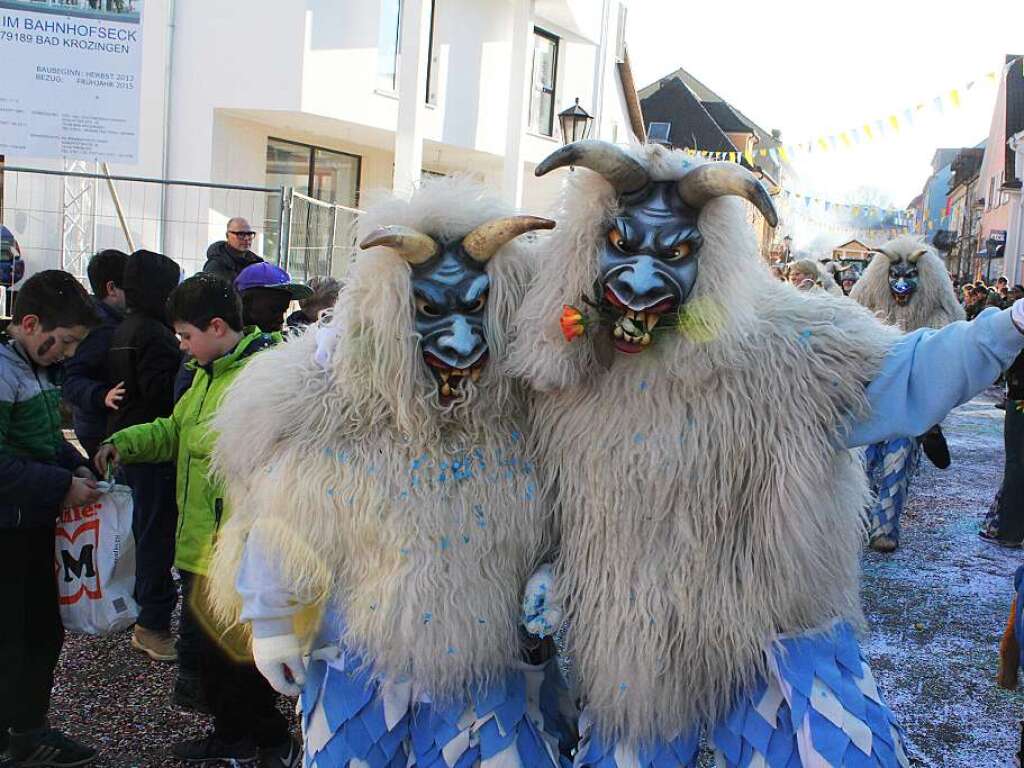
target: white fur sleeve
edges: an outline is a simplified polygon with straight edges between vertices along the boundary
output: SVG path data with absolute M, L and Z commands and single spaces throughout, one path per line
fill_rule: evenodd
M 254 531 L 247 539 L 236 581 L 236 588 L 242 600 L 241 622 L 252 622 L 254 636 L 259 638 L 293 633 L 292 617 L 303 607 L 293 594 L 282 585 L 278 563 L 268 555 L 258 541 L 258 533 Z

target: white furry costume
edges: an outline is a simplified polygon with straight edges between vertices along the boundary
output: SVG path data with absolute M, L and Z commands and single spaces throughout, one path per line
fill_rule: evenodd
M 539 689 L 550 686 L 558 671 L 520 663 L 519 608 L 524 582 L 552 544 L 552 523 L 525 440 L 526 401 L 523 391 L 501 371 L 512 313 L 522 299 L 530 267 L 525 249 L 511 242 L 485 265 L 491 287 L 485 312 L 490 362 L 477 382 L 465 379 L 462 399 L 443 407 L 413 331 L 410 265 L 389 248 L 376 247 L 356 258 L 330 323 L 251 361 L 217 415 L 215 466 L 226 481 L 233 515 L 222 531 L 211 576 L 222 615 L 237 614 L 236 581 L 247 540 L 260 541 L 259 561 L 273 564 L 279 586 L 303 603 L 319 605 L 325 613 L 314 646 L 338 645 L 340 658 L 313 662 L 302 698 L 307 766 L 553 766 L 559 763 L 554 710 L 540 710 Z M 443 180 L 425 184 L 409 202 L 394 201 L 373 207 L 359 222 L 363 235 L 378 225 L 411 226 L 439 241 L 459 238 L 483 223 L 509 214 L 467 181 Z M 319 336 L 322 359 L 314 361 Z
M 921 328 L 941 328 L 952 322 L 965 319 L 964 309 L 957 301 L 956 294 L 944 265 L 934 249 L 911 236 L 905 236 L 890 241 L 881 247 L 851 291 L 850 297 L 873 312 L 884 322 L 908 333 Z M 908 303 L 901 306 L 893 299 L 889 284 L 889 267 L 899 261 L 916 264 L 920 280 L 917 289 Z
M 955 291 L 943 263 L 934 250 L 915 237 L 905 236 L 890 241 L 881 247 L 851 292 L 850 297 L 876 314 L 883 322 L 909 332 L 924 328 L 941 328 L 952 322 L 965 319 L 965 312 L 956 299 Z M 868 446 L 866 453 L 866 467 L 875 497 L 869 515 L 869 540 L 884 551 L 899 544 L 901 514 L 909 494 L 909 486 L 920 460 L 921 449 L 916 436 L 905 436 Z M 901 305 L 894 298 L 890 289 L 890 267 L 897 264 L 917 266 L 918 278 L 917 287 L 907 302 Z
M 721 765 L 907 765 L 891 713 L 880 700 L 851 629 L 862 624 L 859 596 L 859 557 L 863 534 L 861 513 L 869 497 L 862 467 L 844 444 L 843 427 L 866 410 L 865 385 L 875 376 L 896 335 L 855 304 L 823 293 L 803 294 L 780 283 L 760 266 L 746 211 L 736 198 L 719 197 L 703 207 L 698 221 L 703 238 L 696 283 L 680 314 L 677 330 L 640 355 L 616 355 L 608 370 L 599 365 L 591 336 L 567 344 L 559 331 L 559 309 L 593 290 L 599 251 L 618 201 L 603 177 L 582 168 L 566 176 L 555 231 L 542 242 L 539 271 L 518 317 L 513 366 L 538 389 L 533 431 L 561 513 L 561 544 L 556 581 L 570 627 L 567 639 L 586 707 L 577 766 L 692 766 L 701 725 L 707 726 Z M 655 145 L 635 152 L 654 181 L 680 178 L 689 159 Z

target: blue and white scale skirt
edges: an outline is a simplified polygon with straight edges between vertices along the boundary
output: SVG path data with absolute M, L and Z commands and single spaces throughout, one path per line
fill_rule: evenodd
M 902 437 L 868 446 L 865 453 L 866 469 L 876 499 L 870 511 L 868 521 L 869 541 L 881 536 L 888 536 L 898 545 L 900 537 L 900 517 L 907 499 L 911 479 L 919 463 L 921 451 L 918 439 Z
M 572 704 L 555 660 L 539 665 L 515 664 L 503 681 L 483 690 L 467 691 L 461 702 L 443 705 L 431 701 L 428 695 L 415 690 L 411 681 L 378 680 L 357 655 L 343 649 L 335 659 L 312 658 L 300 700 L 304 738 L 304 767 L 309 768 L 462 768 L 571 768 L 569 754 L 575 739 Z
M 769 674 L 740 696 L 732 710 L 719 722 L 703 729 L 698 725 L 673 739 L 634 748 L 604 740 L 585 710 L 580 721 L 581 740 L 574 768 L 691 768 L 696 765 L 702 729 L 714 753 L 717 768 L 908 768 L 909 762 L 904 750 L 902 734 L 893 714 L 883 702 L 850 624 L 839 620 L 826 630 L 782 637 L 765 650 Z

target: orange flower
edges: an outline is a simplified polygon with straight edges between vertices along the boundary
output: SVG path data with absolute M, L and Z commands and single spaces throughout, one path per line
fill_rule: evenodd
M 575 338 L 583 335 L 585 330 L 586 317 L 577 309 L 569 305 L 563 305 L 562 314 L 560 318 L 560 324 L 562 332 L 567 342 L 571 342 Z

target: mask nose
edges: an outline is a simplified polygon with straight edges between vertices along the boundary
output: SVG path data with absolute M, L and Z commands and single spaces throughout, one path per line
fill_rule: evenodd
M 613 288 L 621 300 L 628 304 L 642 299 L 656 293 L 664 293 L 666 289 L 665 281 L 657 274 L 653 258 L 646 256 L 641 256 L 631 265 L 627 267 L 618 274 L 613 282 Z
M 460 357 L 467 357 L 476 350 L 481 340 L 479 336 L 463 315 L 455 315 L 452 319 L 451 325 L 447 333 L 440 336 L 437 343 L 439 349 L 453 353 Z

